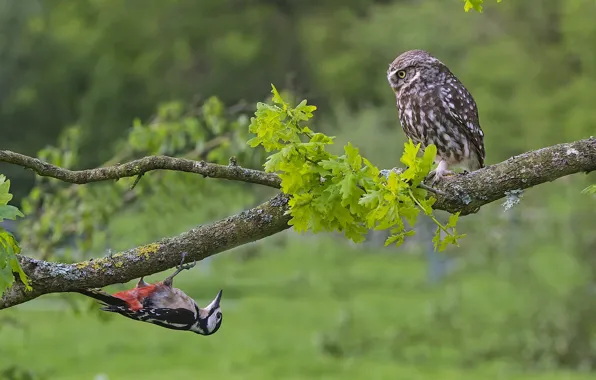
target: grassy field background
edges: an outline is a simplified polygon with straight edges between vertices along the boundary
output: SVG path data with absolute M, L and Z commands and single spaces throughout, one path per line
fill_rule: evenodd
M 288 240 L 284 249 L 270 243 L 262 249 L 254 245 L 224 253 L 180 275 L 175 283 L 204 304 L 220 287 L 224 289 L 223 302 L 224 322 L 219 332 L 207 338 L 190 333 L 171 331 L 119 317 L 99 318 L 95 304 L 73 295 L 81 309 L 77 313 L 59 297 L 48 296 L 2 313 L 5 322 L 0 332 L 0 369 L 15 366 L 30 369 L 40 378 L 72 380 L 162 379 L 167 378 L 268 379 L 475 379 L 592 379 L 595 375 L 544 368 L 529 368 L 516 358 L 518 345 L 512 343 L 510 355 L 502 340 L 533 339 L 523 326 L 509 326 L 507 315 L 525 312 L 528 299 L 523 291 L 494 271 L 487 270 L 456 276 L 439 286 L 427 285 L 425 261 L 416 255 L 395 254 L 395 250 L 371 249 L 340 244 L 330 238 L 315 239 L 287 234 Z M 150 276 L 150 280 L 162 279 L 165 273 Z M 13 318 L 21 328 L 5 323 Z M 497 353 L 490 359 L 491 350 Z

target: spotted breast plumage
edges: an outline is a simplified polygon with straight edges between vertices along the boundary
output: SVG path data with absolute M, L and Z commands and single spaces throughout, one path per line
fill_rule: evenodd
M 455 174 L 447 168 L 457 165 L 467 171 L 473 171 L 484 167 L 485 153 L 483 132 L 480 126 L 477 106 L 472 96 L 466 88 L 442 62 L 423 50 L 410 50 L 398 56 L 389 66 L 387 73 L 387 79 L 396 96 L 400 123 L 407 137 L 411 138 L 414 143 L 420 143 L 422 149 L 431 144 L 437 146 L 437 156 L 435 161 L 439 166 L 431 172 L 434 184 L 444 176 Z

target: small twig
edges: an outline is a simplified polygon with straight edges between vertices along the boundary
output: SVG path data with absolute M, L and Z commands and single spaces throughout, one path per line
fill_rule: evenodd
M 430 217 L 435 224 L 448 235 L 451 236 L 451 234 L 447 229 L 447 228 L 440 223 L 432 213 L 428 214 L 422 205 L 414 195 L 411 189 L 409 189 L 409 192 L 410 196 L 415 202 L 422 211 L 429 217 Z
M 130 190 L 133 190 L 140 181 L 144 174 L 145 173 L 142 173 L 138 175 L 137 176 L 135 180 L 132 185 L 131 184 Z
M 447 192 L 446 194 L 445 192 L 431 187 L 423 183 L 421 183 L 417 186 L 423 189 L 433 193 L 437 195 L 446 196 L 447 196 Z

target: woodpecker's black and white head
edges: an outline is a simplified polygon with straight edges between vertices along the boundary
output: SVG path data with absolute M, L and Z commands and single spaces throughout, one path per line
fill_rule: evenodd
M 220 306 L 220 302 L 222 295 L 222 290 L 220 290 L 214 300 L 209 305 L 204 308 L 199 308 L 197 313 L 198 317 L 195 323 L 190 328 L 190 330 L 198 334 L 205 335 L 211 335 L 218 331 L 222 323 L 223 318 Z

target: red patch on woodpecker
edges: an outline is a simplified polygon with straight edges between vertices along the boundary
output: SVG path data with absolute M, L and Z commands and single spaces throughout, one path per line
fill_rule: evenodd
M 121 299 L 125 301 L 129 305 L 129 309 L 133 311 L 137 311 L 143 308 L 142 302 L 145 298 L 149 296 L 157 290 L 158 284 L 151 284 L 146 286 L 123 291 L 113 294 L 113 296 Z

